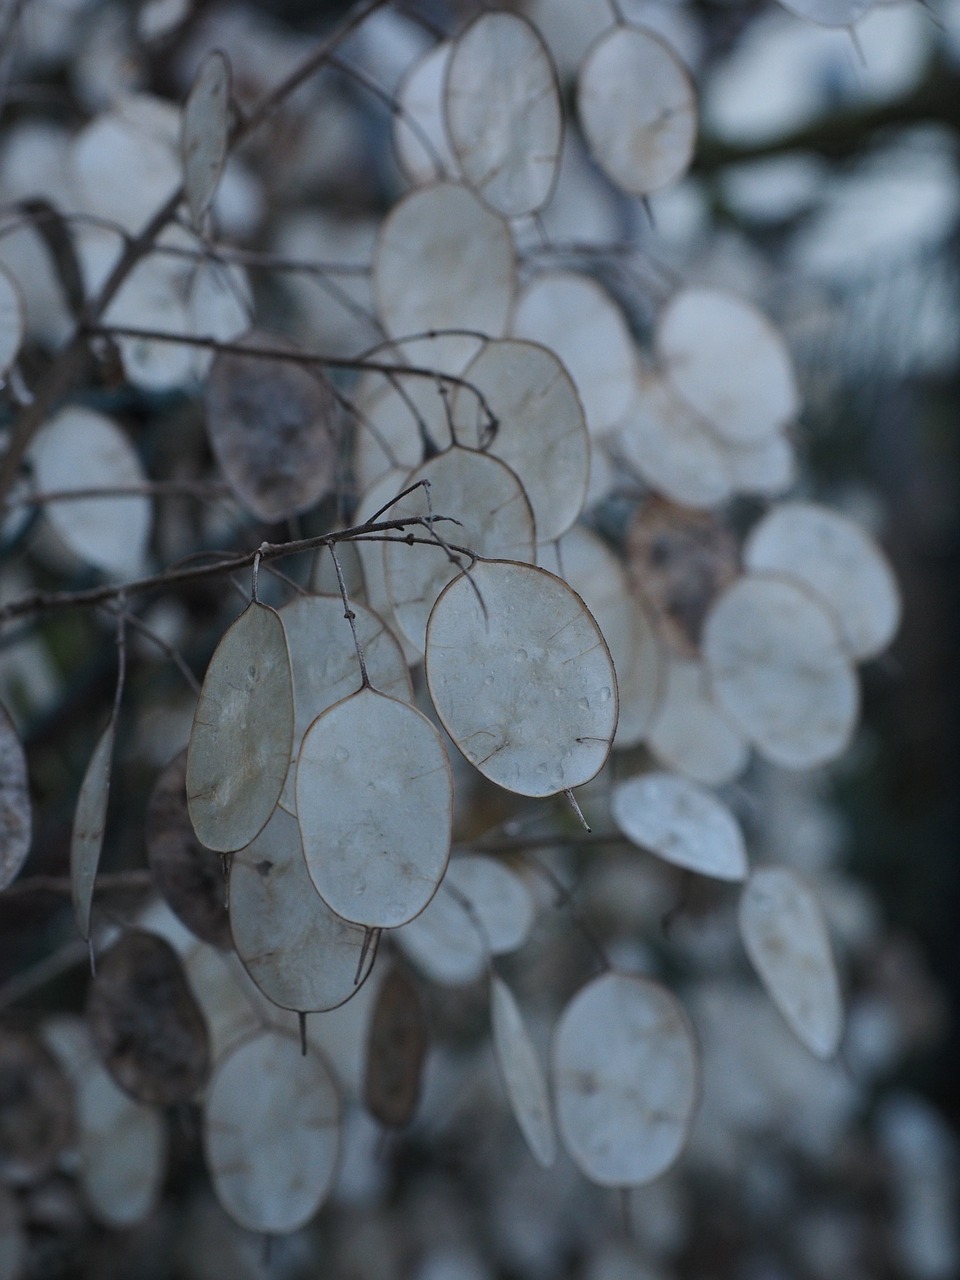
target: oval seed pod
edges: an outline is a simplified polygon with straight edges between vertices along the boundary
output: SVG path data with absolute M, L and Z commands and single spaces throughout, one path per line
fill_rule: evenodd
M 297 360 L 222 352 L 215 357 L 204 389 L 208 439 L 227 483 L 246 507 L 264 521 L 278 521 L 309 509 L 336 486 L 339 425 L 337 402 L 332 392 L 316 373 Z M 246 347 L 302 354 L 284 338 L 253 330 L 237 339 Z
M 249 843 L 265 824 L 280 798 L 292 754 L 294 711 L 291 665 L 283 624 L 276 611 L 254 600 L 222 636 L 207 669 L 194 718 L 187 755 L 186 785 L 189 815 L 199 840 L 210 849 L 231 852 Z
M 407 477 L 407 486 L 427 479 L 430 489 L 418 488 L 393 506 L 391 518 L 437 515 L 452 516 L 461 523 L 438 522 L 434 529 L 443 542 L 465 547 L 480 555 L 525 560 L 533 560 L 537 533 L 530 504 L 517 476 L 495 457 L 456 446 L 432 459 Z M 461 571 L 442 546 L 409 545 L 395 541 L 384 544 L 383 557 L 386 583 L 398 627 L 411 644 L 423 653 L 428 618 L 439 593 Z M 418 532 L 429 537 L 424 528 Z
M 198 841 L 189 817 L 186 792 L 186 751 L 181 751 L 163 770 L 155 783 L 147 808 L 145 827 L 145 841 L 148 861 L 154 885 L 174 913 L 196 937 L 226 951 L 232 947 L 229 921 L 224 900 L 225 884 L 221 858 Z
M 279 610 L 290 654 L 294 697 L 294 750 L 280 803 L 291 812 L 295 812 L 294 780 L 299 743 L 316 717 L 335 703 L 357 691 L 361 683 L 361 675 L 352 633 L 344 616 L 344 607 L 339 595 L 299 596 Z M 375 688 L 391 697 L 408 702 L 412 699 L 412 686 L 406 661 L 399 643 L 380 616 L 359 603 L 351 601 L 357 638 L 363 650 L 369 679 Z
M 451 402 L 451 417 L 457 442 L 467 448 L 484 449 L 509 466 L 523 486 L 533 512 L 538 541 L 551 541 L 567 531 L 577 518 L 586 498 L 590 464 L 590 445 L 583 408 L 572 379 L 554 353 L 539 344 L 507 339 L 488 342 L 463 372 L 464 382 L 456 387 Z M 492 438 L 478 395 L 479 391 L 498 422 Z
M 90 1030 L 100 1058 L 118 1085 L 139 1102 L 163 1106 L 189 1102 L 204 1084 L 209 1070 L 208 1029 L 187 981 L 182 965 L 174 949 L 158 936 L 139 930 L 129 930 L 102 957 L 88 993 L 87 1014 Z
M 667 658 L 666 678 L 662 697 L 655 712 L 648 736 L 648 745 L 654 756 L 665 765 L 707 786 L 720 786 L 737 778 L 746 767 L 749 759 L 749 749 L 743 737 L 721 710 L 713 697 L 708 673 L 701 662 L 670 654 Z
M 577 86 L 577 108 L 586 141 L 595 160 L 613 182 L 631 194 L 643 196 L 672 184 L 687 170 L 693 157 L 697 130 L 697 103 L 689 72 L 670 47 L 652 31 L 618 24 L 605 33 L 590 49 L 580 67 Z
M 557 546 L 557 562 L 563 578 L 584 600 L 600 627 L 610 651 L 617 674 L 619 709 L 615 746 L 622 748 L 637 745 L 645 736 L 660 696 L 663 677 L 663 655 L 653 618 L 639 594 L 632 589 L 626 570 L 619 558 L 600 536 L 580 524 L 566 533 Z
M 377 995 L 368 1031 L 363 1086 L 363 1101 L 368 1111 L 384 1126 L 401 1129 L 413 1119 L 420 1096 L 422 1072 L 428 1045 L 428 1029 L 424 1009 L 416 986 L 401 969 L 394 968 L 384 980 Z
M 628 405 L 633 392 L 636 357 L 634 344 L 624 317 L 616 303 L 594 279 L 574 272 L 551 272 L 534 277 L 518 295 L 510 330 L 515 337 L 543 344 L 555 353 L 575 383 L 585 412 L 590 434 L 596 437 L 617 424 Z
M 41 492 L 108 487 L 121 489 L 142 486 L 147 479 L 139 457 L 126 436 L 110 418 L 86 408 L 71 406 L 60 411 L 39 432 L 30 449 L 37 489 Z M 152 515 L 151 501 L 147 497 L 133 494 L 120 497 L 95 497 L 46 503 L 43 513 L 58 536 L 75 555 L 108 573 L 124 577 L 141 571 L 148 541 Z
M 663 377 L 652 374 L 639 374 L 633 398 L 616 431 L 616 447 L 623 457 L 653 489 L 676 503 L 695 508 L 713 508 L 731 495 L 730 467 L 723 443 L 702 418 L 683 402 Z
M 885 558 L 866 532 L 852 519 L 818 504 L 797 501 L 777 505 L 753 528 L 744 549 L 744 563 L 751 570 L 793 579 L 817 595 L 831 610 L 850 655 L 859 660 L 876 655 L 886 647 L 896 632 L 900 613 L 900 600 L 894 576 Z
M 780 333 L 757 308 L 737 295 L 720 290 L 697 287 L 681 289 L 672 297 L 659 318 L 656 334 L 657 352 L 665 374 L 673 389 L 715 429 L 723 439 L 735 445 L 755 445 L 775 435 L 796 416 L 800 404 L 790 355 Z
M 316 891 L 306 865 L 297 819 L 278 807 L 258 837 L 231 858 L 229 885 L 230 924 L 237 952 L 247 972 L 267 998 L 282 1007 L 303 1012 L 333 1009 L 354 996 L 371 971 L 377 950 L 368 930 L 336 916 Z
M 698 656 L 705 617 L 722 590 L 736 579 L 738 568 L 738 545 L 728 525 L 723 519 L 706 512 L 693 511 L 665 500 L 653 498 L 639 508 L 629 525 L 626 540 L 627 561 L 633 586 L 651 606 L 659 624 L 661 636 L 669 649 L 691 657 Z
M 42 1180 L 54 1171 L 60 1156 L 73 1137 L 73 1098 L 69 1083 L 55 1058 L 39 1039 L 31 1034 L 7 1027 L 0 1030 L 0 1078 L 4 1082 L 0 1094 L 0 1183 L 10 1186 L 29 1186 Z
M 843 1010 L 837 971 L 824 915 L 814 892 L 792 870 L 782 867 L 763 867 L 751 874 L 740 900 L 739 922 L 742 941 L 752 964 L 775 1005 L 796 1036 L 817 1058 L 832 1058 L 838 1049 L 843 1028 Z
M 445 878 L 440 889 L 420 915 L 394 932 L 391 937 L 409 961 L 429 980 L 440 985 L 457 987 L 473 982 L 485 972 L 489 963 L 490 946 L 480 921 L 470 913 L 461 894 L 448 893 Z
M 793 583 L 773 577 L 748 575 L 737 580 L 719 596 L 703 624 L 703 655 L 716 699 L 734 723 L 765 758 L 788 768 L 810 768 L 836 758 L 846 748 L 856 723 L 859 706 L 859 691 L 856 676 L 831 616 L 816 598 Z
M 158 1205 L 166 1170 L 167 1134 L 163 1118 L 157 1109 L 138 1103 L 118 1087 L 99 1061 L 86 1024 L 80 1017 L 60 1016 L 44 1022 L 42 1036 L 68 1074 L 75 1093 L 79 1181 L 94 1219 L 113 1229 L 130 1228 L 145 1220 Z
M 0 703 L 0 891 L 6 889 L 19 873 L 29 852 L 32 838 L 32 814 L 29 794 L 27 761 L 13 722 L 4 706 Z
M 537 1163 L 545 1168 L 552 1166 L 556 1155 L 556 1140 L 546 1080 L 513 994 L 504 982 L 494 974 L 491 980 L 491 1014 L 494 1050 L 509 1103 L 526 1142 Z
M 426 672 L 431 699 L 443 724 L 464 756 L 486 777 L 509 790 L 529 796 L 547 796 L 578 786 L 596 776 L 607 759 L 617 724 L 617 686 L 613 663 L 600 630 L 583 601 L 563 580 L 537 567 L 508 561 L 478 561 L 445 588 L 431 614 L 427 631 Z
M 180 147 L 184 176 L 184 188 L 193 224 L 199 229 L 212 202 L 226 161 L 229 135 L 231 78 L 230 65 L 224 53 L 213 49 L 203 59 L 197 71 L 183 110 Z
M 447 182 L 414 190 L 395 205 L 380 228 L 373 264 L 373 280 L 378 312 L 390 337 L 403 338 L 436 331 L 444 369 L 459 358 L 462 367 L 478 349 L 480 340 L 469 335 L 443 334 L 442 330 L 458 329 L 473 330 L 484 336 L 498 337 L 505 333 L 516 286 L 515 251 L 507 222 L 488 208 L 467 187 Z
M 724 880 L 743 880 L 748 869 L 744 840 L 739 825 L 726 806 L 711 793 L 693 782 L 670 774 L 655 772 L 626 780 L 615 787 L 611 808 L 615 823 L 631 842 L 678 866 Z
M 308 871 L 319 893 L 331 909 L 346 920 L 372 928 L 394 928 L 416 917 L 433 897 L 446 868 L 450 848 L 453 792 L 449 765 L 441 736 L 428 719 L 412 707 L 366 687 L 318 716 L 303 739 L 296 772 L 296 806 Z
M 444 881 L 444 889 L 457 899 L 475 922 L 474 928 L 479 928 L 491 955 L 508 954 L 524 945 L 533 926 L 534 910 L 532 896 L 524 881 L 511 869 L 495 859 L 484 855 L 464 854 L 451 860 Z
M 557 1026 L 553 1044 L 553 1081 L 560 1138 L 573 1160 L 589 1180 L 605 1186 L 638 1186 L 660 1176 L 676 1159 L 686 1142 L 699 1093 L 698 1057 L 692 1030 L 683 1008 L 666 988 L 645 978 L 609 972 L 590 981 L 568 1003 Z
M 71 892 L 75 917 L 82 937 L 87 941 L 90 936 L 90 920 L 95 882 L 104 838 L 116 724 L 112 719 L 98 741 L 87 767 L 78 797 L 71 838 L 70 855 Z
M 321 1055 L 313 1048 L 304 1056 L 295 1037 L 267 1030 L 240 1043 L 226 1054 L 213 1076 L 204 1109 L 204 1149 L 214 1189 L 224 1209 L 240 1225 L 252 1231 L 273 1234 L 292 1232 L 306 1224 L 323 1202 L 330 1190 L 339 1159 L 341 1106 L 337 1088 Z
M 498 11 L 479 14 L 457 37 L 447 65 L 443 102 L 447 132 L 465 181 L 491 207 L 508 218 L 535 213 L 548 202 L 556 184 L 563 133 L 563 111 L 556 69 L 537 29 L 526 19 L 514 13 Z

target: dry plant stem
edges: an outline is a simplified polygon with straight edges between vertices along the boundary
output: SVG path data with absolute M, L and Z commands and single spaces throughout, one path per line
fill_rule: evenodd
M 475 395 L 488 420 L 486 430 L 495 433 L 498 423 L 485 397 L 474 384 L 460 376 L 438 372 L 435 368 L 406 364 L 388 363 L 371 359 L 366 354 L 356 357 L 330 357 L 319 353 L 301 352 L 261 345 L 255 348 L 242 342 L 223 341 L 209 337 L 129 326 L 97 325 L 88 328 L 88 335 L 110 338 L 121 337 L 203 348 L 222 354 L 240 355 L 246 357 L 354 371 L 381 373 L 391 380 L 399 375 L 425 378 L 437 383 L 463 387 Z M 464 332 L 454 329 L 433 331 L 424 336 L 442 336 Z
M 175 216 L 183 197 L 182 183 L 156 212 L 139 234 L 129 240 L 116 264 L 96 296 L 89 300 L 71 337 L 46 372 L 33 401 L 18 418 L 11 432 L 6 450 L 0 459 L 0 504 L 4 501 L 18 475 L 22 461 L 30 442 L 58 404 L 74 387 L 88 360 L 88 338 L 95 332 L 107 309 L 135 266 L 153 247 L 160 233 Z M 270 92 L 250 114 L 237 122 L 230 139 L 230 149 L 234 148 L 273 114 L 282 102 L 329 60 L 332 53 L 369 15 L 388 4 L 388 0 L 368 0 L 352 12 L 329 37 L 286 78 Z
M 157 497 L 191 497 L 203 502 L 233 497 L 229 489 L 223 482 L 181 481 L 148 481 L 137 485 L 92 487 L 80 489 L 54 490 L 27 494 L 10 495 L 2 504 L 3 509 L 14 509 L 26 506 L 37 506 L 55 502 L 81 500 L 95 498 L 124 498 L 134 496 Z
M 424 518 L 409 518 L 369 523 L 349 529 L 288 543 L 264 544 L 255 551 L 223 555 L 209 563 L 172 569 L 118 586 L 110 584 L 73 592 L 33 592 L 0 608 L 0 626 L 15 619 L 42 613 L 94 606 L 168 587 L 229 574 L 252 566 L 258 555 L 264 561 L 315 550 L 331 543 L 354 541 L 384 540 L 391 532 L 401 536 L 397 539 L 412 545 L 419 543 L 437 546 L 437 537 L 421 537 L 403 532 L 412 526 L 428 528 Z M 474 554 L 470 548 L 448 543 L 449 548 L 472 559 Z M 448 518 L 436 515 L 435 522 Z M 217 556 L 216 552 L 202 554 Z

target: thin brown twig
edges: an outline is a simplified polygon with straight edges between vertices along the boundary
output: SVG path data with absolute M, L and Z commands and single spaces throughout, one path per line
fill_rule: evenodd
M 371 522 L 355 527 L 292 542 L 274 544 L 264 543 L 257 550 L 223 555 L 209 563 L 174 568 L 120 585 L 107 584 L 78 591 L 49 592 L 35 591 L 0 607 L 0 626 L 15 619 L 41 613 L 89 607 L 115 601 L 119 598 L 140 595 L 162 588 L 229 574 L 252 566 L 257 557 L 270 560 L 314 550 L 331 543 L 366 540 L 381 540 L 380 535 L 402 533 L 411 526 L 425 527 L 423 517 L 407 517 L 399 520 Z M 401 540 L 413 545 L 418 542 L 437 545 L 436 538 L 422 538 L 408 532 Z M 474 553 L 468 548 L 449 544 L 453 550 L 472 557 Z M 434 522 L 447 518 L 435 515 Z

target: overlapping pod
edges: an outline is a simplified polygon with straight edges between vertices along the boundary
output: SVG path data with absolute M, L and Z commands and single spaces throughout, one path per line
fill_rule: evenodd
M 516 271 L 515 253 L 508 224 L 462 184 L 444 182 L 414 190 L 396 204 L 381 226 L 373 264 L 373 281 L 379 316 L 390 337 L 401 338 L 437 331 L 445 359 L 465 364 L 480 346 L 481 339 L 468 334 L 442 333 L 446 330 L 471 330 L 483 336 L 501 336 L 505 332 L 515 291 Z
M 485 203 L 504 216 L 513 217 L 535 213 L 547 203 L 555 186 L 563 135 L 563 111 L 556 71 L 550 55 L 534 25 L 517 14 L 499 11 L 480 14 L 458 35 L 446 64 L 443 101 L 446 130 L 463 178 Z
M 600 629 L 579 596 L 561 579 L 543 569 L 509 560 L 478 561 L 446 587 L 432 610 L 427 630 L 426 671 L 432 702 L 445 728 L 466 758 L 491 781 L 520 794 L 545 797 L 583 784 L 599 773 L 609 753 L 617 723 L 617 687 L 614 666 Z
M 296 771 L 296 808 L 308 870 L 319 894 L 333 911 L 347 921 L 373 928 L 394 928 L 409 921 L 425 907 L 435 893 L 446 868 L 450 848 L 453 792 L 444 743 L 434 725 L 416 709 L 367 686 L 319 715 L 303 738 Z
M 278 802 L 291 759 L 294 727 L 294 705 L 290 658 L 282 622 L 275 610 L 254 600 L 224 633 L 208 666 L 194 718 L 187 756 L 186 786 L 189 815 L 199 840 L 210 849 L 226 852 L 244 847 L 263 828 Z
M 753 528 L 744 549 L 744 563 L 749 570 L 790 578 L 816 595 L 828 607 L 839 628 L 845 646 L 853 659 L 860 660 L 874 656 L 888 646 L 896 631 L 900 614 L 900 599 L 894 576 L 885 558 L 866 532 L 854 520 L 819 504 L 797 501 L 778 504 Z
M 714 603 L 703 628 L 703 654 L 714 694 L 725 712 L 757 750 L 773 762 L 789 768 L 811 768 L 837 757 L 847 746 L 856 723 L 860 699 L 856 676 L 833 618 L 815 596 L 790 581 L 766 575 L 748 575 L 735 581 Z
M 407 477 L 405 487 L 422 480 L 429 482 L 429 489 L 419 488 L 395 504 L 390 513 L 396 519 L 415 516 L 425 519 L 434 514 L 454 517 L 460 523 L 440 522 L 431 527 L 441 542 L 434 546 L 418 545 L 415 549 L 396 541 L 383 545 L 385 582 L 398 628 L 414 648 L 423 653 L 428 617 L 441 591 L 458 574 L 458 562 L 443 545 L 451 543 L 485 556 L 533 560 L 536 542 L 536 530 L 530 503 L 519 479 L 503 461 L 476 450 L 454 447 L 435 457 Z M 422 536 L 429 537 L 429 529 L 422 529 Z
M 451 417 L 457 442 L 467 448 L 484 449 L 507 465 L 521 482 L 533 512 L 537 537 L 542 542 L 553 540 L 567 531 L 580 514 L 586 497 L 590 460 L 590 446 L 585 417 L 575 385 L 557 355 L 539 344 L 512 339 L 488 341 L 463 372 L 463 382 L 455 388 L 451 401 Z M 495 433 L 489 430 L 484 404 L 497 420 Z
M 301 353 L 287 340 L 259 331 L 245 333 L 239 341 L 253 350 L 278 352 L 275 359 L 265 355 L 221 352 L 215 357 L 205 387 L 207 431 L 211 446 L 228 484 L 243 504 L 262 520 L 273 522 L 306 510 L 333 488 L 336 479 L 338 432 L 337 405 L 333 394 L 320 377 L 295 358 Z
M 338 1090 L 324 1060 L 313 1047 L 303 1056 L 296 1038 L 276 1031 L 264 1031 L 236 1044 L 222 1059 L 212 1079 L 204 1107 L 204 1147 L 213 1186 L 223 1207 L 242 1227 L 262 1233 L 288 1233 L 306 1224 L 329 1193 L 339 1160 L 341 1106 Z
M 393 938 L 410 961 L 429 979 L 442 985 L 461 985 L 475 980 L 486 970 L 492 956 L 510 953 L 525 944 L 533 923 L 533 901 L 525 883 L 517 874 L 493 858 L 467 854 L 451 860 L 439 892 L 421 914 L 394 934 Z
M 353 996 L 370 972 L 377 949 L 367 930 L 336 915 L 319 895 L 308 873 L 297 819 L 278 807 L 265 827 L 250 844 L 232 855 L 229 879 L 229 917 L 235 948 L 250 977 L 270 1000 L 281 1007 L 298 1011 L 332 1010 Z
M 35 482 L 41 492 L 99 488 L 136 489 L 144 484 L 147 478 L 136 451 L 120 428 L 108 417 L 87 408 L 71 406 L 60 411 L 42 428 L 31 448 Z M 48 502 L 44 507 L 45 518 L 70 550 L 82 559 L 112 575 L 127 577 L 141 570 L 152 520 L 150 499 L 133 492 L 124 496 L 96 497 Z

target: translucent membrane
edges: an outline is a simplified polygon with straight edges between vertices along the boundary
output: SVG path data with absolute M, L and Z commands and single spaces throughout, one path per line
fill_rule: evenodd
M 617 721 L 617 686 L 612 659 L 597 624 L 579 596 L 564 581 L 541 569 L 513 561 L 480 561 L 446 588 L 434 607 L 427 630 L 426 671 L 431 698 L 443 724 L 464 756 L 485 776 L 509 790 L 532 796 L 545 796 L 580 785 L 597 774 L 609 753 Z
M 494 975 L 491 980 L 491 1015 L 494 1050 L 508 1100 L 526 1142 L 537 1163 L 546 1168 L 553 1164 L 556 1156 L 556 1140 L 546 1079 L 515 999 L 508 986 Z
M 99 1056 L 118 1085 L 138 1101 L 167 1107 L 191 1101 L 207 1079 L 210 1061 L 207 1025 L 188 983 L 180 960 L 170 944 L 153 934 L 131 928 L 102 956 L 87 996 L 87 1020 Z M 150 992 L 150 1000 L 144 1000 L 144 992 Z
M 793 579 L 810 590 L 828 606 L 840 630 L 845 645 L 855 660 L 871 657 L 883 650 L 894 636 L 900 618 L 900 598 L 894 576 L 884 556 L 863 529 L 851 519 L 822 506 L 804 501 L 780 504 L 754 527 L 744 549 L 744 562 L 750 569 Z
M 405 487 L 423 479 L 429 481 L 429 491 L 422 487 L 399 501 L 390 511 L 390 517 L 442 515 L 454 519 L 437 522 L 433 529 L 440 539 L 485 556 L 533 560 L 536 534 L 532 510 L 520 481 L 504 463 L 486 454 L 457 447 L 433 458 L 407 477 Z M 468 557 L 458 552 L 454 560 L 443 545 L 411 547 L 401 542 L 385 543 L 383 553 L 386 584 L 398 627 L 413 646 L 423 653 L 428 616 L 440 592 L 457 574 Z M 424 538 L 430 537 L 427 527 L 409 530 Z
M 778 578 L 752 575 L 739 579 L 718 598 L 704 624 L 703 653 L 714 693 L 722 707 L 753 745 L 772 762 L 792 768 L 811 768 L 839 756 L 849 742 L 858 715 L 859 695 L 855 674 L 831 616 L 815 597 L 792 583 Z
M 15 727 L 5 707 L 0 704 L 0 891 L 6 888 L 17 876 L 30 850 L 32 831 L 32 812 L 30 803 L 26 757 Z
M 613 27 L 591 47 L 580 67 L 577 88 L 577 109 L 587 143 L 598 164 L 622 190 L 643 196 L 672 184 L 686 171 L 693 157 L 697 128 L 697 109 L 694 87 L 688 72 L 671 48 L 651 31 L 620 25 Z
M 739 916 L 741 937 L 751 961 L 777 1008 L 798 1038 L 819 1058 L 831 1058 L 838 1049 L 843 1027 L 843 1011 L 837 972 L 824 916 L 816 895 L 794 872 L 786 868 L 768 867 L 754 871 L 742 893 Z
M 202 59 L 183 109 L 181 144 L 185 194 L 194 226 L 200 227 L 214 197 L 227 156 L 230 115 L 231 69 L 225 55 L 220 50 L 212 50 Z
M 738 568 L 738 546 L 725 521 L 711 514 L 691 510 L 664 500 L 651 499 L 638 509 L 627 531 L 626 547 L 631 579 L 635 588 L 651 606 L 659 624 L 661 637 L 673 651 L 693 657 L 698 655 L 704 619 L 719 592 L 735 579 Z
M 186 751 L 176 756 L 158 777 L 148 803 L 144 833 L 147 855 L 154 884 L 171 909 L 195 936 L 219 948 L 229 950 L 233 945 L 224 897 L 225 881 L 220 857 L 198 841 L 189 817 L 186 794 Z
M 727 441 L 735 445 L 756 445 L 772 437 L 797 415 L 799 401 L 791 361 L 785 343 L 770 321 L 755 306 L 736 295 L 714 288 L 684 288 L 674 295 L 660 316 L 655 340 L 663 370 L 673 389 Z
M 72 830 L 70 850 L 70 872 L 72 901 L 78 929 L 84 939 L 89 939 L 91 930 L 91 909 L 96 876 L 104 838 L 116 725 L 112 719 L 99 738 L 87 767 L 79 792 Z
M 668 773 L 652 772 L 618 784 L 613 793 L 612 813 L 617 825 L 632 842 L 675 865 L 724 880 L 743 880 L 748 870 L 744 840 L 738 823 L 725 805 L 711 793 L 695 782 Z
M 515 293 L 515 256 L 508 224 L 488 208 L 466 187 L 453 183 L 440 183 L 413 191 L 395 205 L 380 228 L 373 265 L 373 280 L 378 312 L 386 330 L 392 337 L 409 337 L 433 330 L 441 334 L 438 344 L 446 361 L 467 360 L 479 349 L 480 339 L 467 335 L 443 334 L 442 330 L 467 329 L 484 336 L 503 336 Z
M 81 1018 L 64 1016 L 49 1020 L 43 1027 L 43 1036 L 70 1077 L 76 1104 L 76 1120 L 80 1185 L 95 1220 L 115 1229 L 129 1228 L 143 1222 L 157 1207 L 166 1170 L 167 1134 L 164 1120 L 158 1109 L 136 1102 L 120 1089 L 99 1062 L 88 1029 Z
M 631 586 L 626 569 L 617 556 L 597 534 L 578 524 L 565 535 L 558 543 L 556 559 L 565 581 L 582 597 L 599 625 L 609 648 L 617 675 L 619 714 L 615 743 L 619 748 L 638 744 L 645 737 L 661 692 L 663 655 L 652 616 Z
M 138 456 L 128 438 L 112 420 L 92 410 L 76 407 L 64 408 L 42 428 L 30 449 L 36 485 L 40 493 L 66 490 L 140 487 L 147 479 Z M 121 576 L 133 575 L 142 568 L 151 522 L 151 501 L 144 495 L 50 501 L 44 508 L 46 518 L 64 543 L 83 560 L 111 574 Z
M 671 500 L 694 508 L 711 508 L 726 500 L 732 488 L 724 443 L 710 430 L 707 423 L 682 400 L 664 378 L 650 373 L 638 378 L 635 394 L 617 430 L 615 440 L 617 450 L 648 484 Z
M 279 799 L 291 759 L 294 724 L 294 709 L 291 665 L 282 621 L 275 610 L 254 601 L 225 632 L 208 666 L 195 715 L 188 749 L 186 783 L 189 814 L 198 838 L 209 848 L 228 852 L 245 846 L 262 829 Z
M 380 1123 L 393 1128 L 403 1127 L 413 1118 L 420 1096 L 422 1071 L 428 1046 L 428 1029 L 425 1012 L 415 983 L 401 969 L 395 968 L 386 976 L 377 994 L 367 1038 L 363 1096 L 365 1106 Z
M 294 700 L 294 728 L 293 755 L 280 803 L 291 812 L 295 811 L 294 778 L 299 745 L 307 729 L 320 713 L 360 688 L 361 674 L 352 631 L 345 618 L 342 599 L 338 596 L 299 596 L 279 611 L 290 653 Z M 350 601 L 357 637 L 363 651 L 370 682 L 381 692 L 404 701 L 411 701 L 412 689 L 408 668 L 398 641 L 380 617 L 366 606 Z
M 443 102 L 447 131 L 465 181 L 497 212 L 512 217 L 533 213 L 547 204 L 555 185 L 563 136 L 563 113 L 557 75 L 550 55 L 535 27 L 519 15 L 501 11 L 481 14 L 458 36 L 447 65 Z
M 646 1183 L 661 1175 L 676 1160 L 686 1142 L 699 1090 L 698 1058 L 692 1031 L 683 1009 L 669 991 L 648 979 L 608 972 L 586 984 L 568 1003 L 556 1028 L 553 1045 L 553 1081 L 560 1137 L 570 1156 L 588 1179 L 605 1186 L 628 1186 Z
M 666 662 L 666 677 L 661 699 L 656 709 L 648 735 L 648 745 L 658 760 L 694 780 L 709 786 L 723 785 L 739 776 L 748 764 L 749 750 L 744 739 L 727 716 L 722 713 L 712 694 L 709 676 L 701 662 L 669 653 Z
M 332 910 L 345 919 L 371 927 L 396 927 L 415 917 L 432 898 L 446 869 L 451 837 L 452 785 L 443 740 L 429 720 L 411 707 L 366 687 L 318 716 L 303 739 L 296 775 L 296 805 L 307 865 L 316 888 Z
M 207 1163 L 218 1199 L 234 1220 L 251 1231 L 274 1233 L 292 1232 L 305 1224 L 323 1203 L 332 1184 L 340 1152 L 340 1097 L 329 1070 L 319 1053 L 312 1048 L 303 1056 L 295 1038 L 267 1030 L 235 1046 L 222 1061 L 213 1078 L 204 1109 L 204 1141 Z
M 336 478 L 338 425 L 336 402 L 331 392 L 316 373 L 294 360 L 224 352 L 215 357 L 205 389 L 208 437 L 228 485 L 258 518 L 274 522 L 308 509 L 333 487 Z M 297 349 L 283 339 L 253 331 L 242 337 L 243 346 L 298 354 Z
M 634 387 L 635 354 L 634 345 L 622 313 L 607 293 L 593 279 L 570 272 L 557 272 L 539 275 L 526 285 L 518 297 L 511 327 L 514 336 L 543 344 L 556 354 L 574 381 L 581 399 L 591 434 L 595 436 L 615 426 L 628 406 Z
M 559 537 L 573 524 L 583 507 L 589 475 L 590 448 L 584 413 L 574 383 L 558 358 L 540 344 L 511 340 L 489 341 L 462 374 L 465 385 L 456 387 L 450 408 L 457 442 L 470 448 L 487 450 L 510 467 L 522 483 L 535 517 L 537 537 L 542 542 Z M 490 430 L 484 402 L 498 421 L 494 433 Z
M 6 1025 L 0 1031 L 0 1078 L 5 1082 L 2 1106 L 3 1140 L 0 1150 L 0 1180 L 7 1187 L 31 1186 L 52 1174 L 73 1136 L 73 1107 L 69 1082 L 55 1057 L 36 1035 Z
M 278 807 L 260 835 L 231 858 L 229 886 L 230 923 L 237 952 L 251 978 L 268 999 L 285 1008 L 302 1012 L 333 1009 L 352 997 L 369 974 L 377 950 L 367 930 L 335 915 L 315 890 L 305 860 L 297 819 Z

